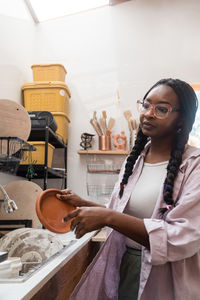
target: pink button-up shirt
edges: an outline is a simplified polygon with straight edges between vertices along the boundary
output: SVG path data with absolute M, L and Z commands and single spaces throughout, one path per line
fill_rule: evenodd
M 160 219 L 158 209 L 165 206 L 163 199 L 163 186 L 161 187 L 154 211 L 150 219 L 144 219 L 144 223 L 150 239 L 150 251 L 143 247 L 142 252 L 142 264 L 138 299 L 143 300 L 200 300 L 200 149 L 193 147 L 187 145 L 183 156 L 183 160 L 178 174 L 174 184 L 173 198 L 175 202 L 175 208 L 168 212 L 164 219 Z M 114 230 L 108 228 L 108 236 L 105 243 L 85 272 L 70 298 L 72 300 L 118 300 L 118 295 L 119 273 L 121 259 L 125 249 L 125 239 L 123 235 Z M 132 174 L 129 179 L 124 191 L 123 197 L 119 199 L 119 187 L 124 171 L 124 164 L 112 194 L 109 207 L 122 213 L 129 199 L 134 185 L 137 181 L 141 173 L 143 167 L 145 154 L 148 146 L 145 149 L 141 154 L 136 163 Z

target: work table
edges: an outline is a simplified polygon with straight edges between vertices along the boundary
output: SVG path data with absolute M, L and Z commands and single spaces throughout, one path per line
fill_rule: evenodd
M 34 272 L 29 278 L 22 282 L 18 282 L 0 283 L 0 299 L 7 300 L 39 300 L 43 299 L 54 300 L 67 300 L 76 285 L 77 284 L 86 268 L 98 251 L 101 243 L 91 241 L 96 232 L 92 232 L 85 235 L 80 239 L 75 239 L 74 243 L 62 251 L 57 255 L 51 259 L 39 269 Z

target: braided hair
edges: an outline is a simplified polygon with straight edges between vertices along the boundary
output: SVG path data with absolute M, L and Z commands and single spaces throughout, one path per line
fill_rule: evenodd
M 174 205 L 173 196 L 173 192 L 174 182 L 178 173 L 180 165 L 182 161 L 182 157 L 184 149 L 189 137 L 189 134 L 192 129 L 198 105 L 198 100 L 196 95 L 192 87 L 187 83 L 181 80 L 177 79 L 167 78 L 169 79 L 163 79 L 159 81 L 149 89 L 149 91 L 145 94 L 144 99 L 145 99 L 151 90 L 160 85 L 166 85 L 172 88 L 176 94 L 179 100 L 182 117 L 185 119 L 182 125 L 177 131 L 174 143 L 171 152 L 170 157 L 167 168 L 167 174 L 164 182 L 163 197 L 164 201 L 166 204 L 166 208 L 159 209 L 162 216 L 167 210 L 171 209 Z M 148 140 L 148 137 L 143 134 L 141 129 L 139 129 L 135 142 L 135 143 L 129 156 L 128 156 L 122 180 L 120 184 L 120 188 L 119 197 L 121 198 L 123 194 L 124 187 L 128 182 L 128 180 L 133 171 L 134 166 L 136 161 Z

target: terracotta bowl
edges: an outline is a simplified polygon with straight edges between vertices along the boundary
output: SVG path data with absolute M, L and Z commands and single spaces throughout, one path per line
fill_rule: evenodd
M 36 211 L 39 219 L 43 226 L 49 230 L 56 233 L 65 233 L 70 231 L 71 220 L 64 222 L 63 219 L 69 212 L 75 209 L 75 207 L 69 204 L 65 201 L 59 200 L 56 196 L 56 194 L 61 194 L 61 191 L 57 189 L 47 189 L 40 194 L 36 201 Z

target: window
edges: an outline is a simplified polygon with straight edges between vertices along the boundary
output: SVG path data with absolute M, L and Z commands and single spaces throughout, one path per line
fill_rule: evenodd
M 86 11 L 107 5 L 109 5 L 109 0 L 55 0 L 26 0 L 26 3 L 36 23 L 56 18 L 61 17 Z
M 200 85 L 198 84 L 191 85 L 194 89 L 196 93 L 198 100 L 199 105 L 198 108 L 196 115 L 196 118 L 194 123 L 193 128 L 190 134 L 189 144 L 190 142 L 190 144 L 195 146 L 200 147 Z

